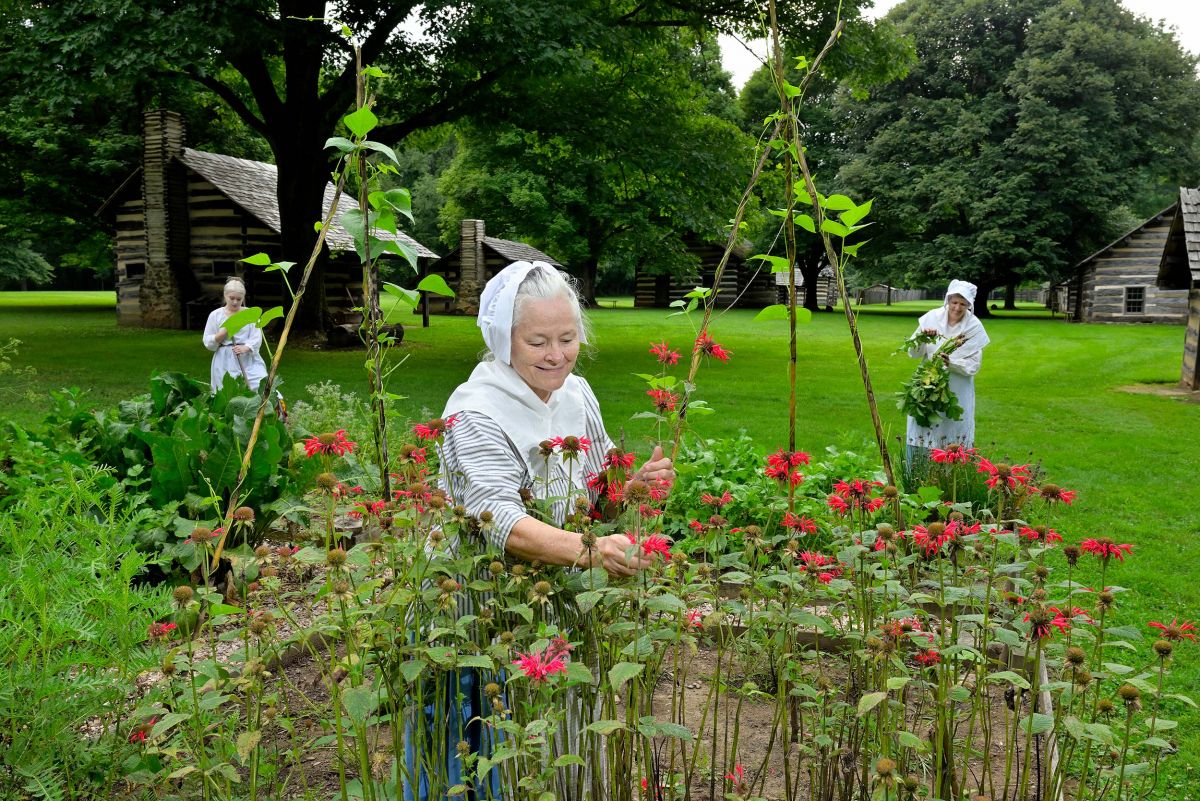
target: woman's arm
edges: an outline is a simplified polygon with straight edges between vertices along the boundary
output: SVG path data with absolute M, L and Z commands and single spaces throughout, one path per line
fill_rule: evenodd
M 527 515 L 512 526 L 507 539 L 505 551 L 521 559 L 559 566 L 602 567 L 611 574 L 617 576 L 631 576 L 651 563 L 637 552 L 637 548 L 622 533 L 597 538 L 590 557 L 583 545 L 581 534 L 559 529 Z
M 982 354 L 982 350 L 977 350 L 965 355 L 955 352 L 949 354 L 947 365 L 950 371 L 965 376 L 972 376 L 978 373 L 981 366 Z
M 227 331 L 223 328 L 218 320 L 219 314 L 219 309 L 210 314 L 207 320 L 205 330 L 202 339 L 204 346 L 211 351 L 217 351 L 227 336 Z

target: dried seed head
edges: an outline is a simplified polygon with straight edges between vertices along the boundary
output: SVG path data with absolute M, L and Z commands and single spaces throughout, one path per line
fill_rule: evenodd
M 173 599 L 177 606 L 181 607 L 185 607 L 194 599 L 194 590 L 189 586 L 185 585 L 181 585 L 176 587 L 173 593 Z
M 954 511 L 950 513 L 948 520 L 955 522 L 962 522 L 965 518 L 962 512 Z
M 338 485 L 337 477 L 332 473 L 324 472 L 319 474 L 315 478 L 316 486 L 321 490 L 329 492 L 334 490 Z
M 193 531 L 190 538 L 196 545 L 204 545 L 211 541 L 214 537 L 213 531 L 206 527 L 196 527 Z
M 458 742 L 456 746 L 456 752 L 460 758 L 465 758 L 471 755 L 471 744 L 464 740 Z
M 502 645 L 509 646 L 515 644 L 516 638 L 514 634 L 510 631 L 506 631 L 500 634 L 499 640 Z
M 895 530 L 893 526 L 887 523 L 879 523 L 876 527 L 877 535 L 886 542 L 892 540 L 895 534 Z
M 1036 602 L 1041 603 L 1047 599 L 1047 594 L 1045 588 L 1036 588 L 1030 593 L 1030 598 Z
M 893 485 L 888 485 L 883 488 L 882 493 L 883 497 L 888 498 L 889 500 L 898 498 L 900 495 L 899 489 Z
M 914 793 L 920 785 L 920 780 L 915 774 L 910 774 L 905 777 L 903 782 L 904 790 L 910 794 Z
M 877 774 L 881 777 L 886 778 L 892 776 L 896 768 L 896 764 L 893 760 L 886 758 L 882 758 L 877 761 L 875 766 Z
M 326 557 L 326 563 L 330 568 L 339 569 L 345 565 L 347 560 L 347 554 L 345 550 L 339 547 L 328 551 Z
M 439 587 L 443 593 L 451 594 L 459 590 L 460 586 L 458 582 L 451 578 L 445 578 L 439 583 Z
M 250 621 L 249 630 L 253 636 L 261 638 L 269 629 L 269 622 L 259 616 Z
M 272 552 L 269 546 L 265 545 L 260 545 L 254 549 L 254 556 L 259 559 L 264 559 L 269 558 Z
M 521 564 L 517 564 L 512 566 L 511 571 L 512 575 L 518 577 L 524 576 L 527 571 L 526 565 Z
M 543 595 L 547 595 L 551 593 L 552 587 L 550 583 L 544 580 L 536 582 L 533 586 L 534 591 Z
M 344 580 L 339 580 L 332 583 L 330 588 L 330 592 L 335 598 L 344 599 L 348 597 L 350 592 L 350 584 Z
M 484 696 L 490 699 L 498 697 L 500 695 L 501 689 L 500 685 L 494 682 L 488 682 L 484 688 Z
M 499 560 L 493 560 L 489 566 L 489 572 L 492 577 L 502 576 L 505 572 L 505 566 L 503 562 Z
M 496 697 L 491 699 L 491 703 L 494 714 L 500 715 L 504 714 L 505 710 L 503 699 Z
M 742 532 L 744 540 L 747 542 L 754 543 L 761 541 L 763 532 L 759 526 L 751 524 L 745 527 Z
M 1088 668 L 1084 667 L 1076 670 L 1074 677 L 1074 681 L 1076 685 L 1082 688 L 1086 687 L 1092 682 L 1093 676 L 1091 672 Z
M 1084 650 L 1076 646 L 1068 647 L 1065 655 L 1065 659 L 1067 663 L 1075 667 L 1082 666 L 1086 661 L 1086 654 Z
M 937 539 L 943 536 L 946 529 L 946 525 L 939 521 L 930 522 L 927 528 L 930 538 Z
M 482 527 L 487 527 L 491 525 L 494 520 L 493 512 L 486 510 L 480 512 L 478 518 Z
M 432 494 L 427 501 L 431 509 L 440 510 L 444 509 L 447 503 L 446 499 L 443 495 L 437 494 Z
M 582 533 L 580 539 L 582 547 L 589 550 L 594 549 L 597 543 L 597 535 L 593 532 L 589 530 Z
M 233 520 L 239 522 L 253 522 L 255 519 L 255 513 L 253 509 L 247 506 L 240 506 L 233 513 Z
M 1114 594 L 1109 591 L 1103 591 L 1098 594 L 1098 609 L 1105 610 L 1111 609 L 1114 604 L 1115 598 Z
M 1134 685 L 1126 683 L 1121 685 L 1118 689 L 1117 694 L 1127 705 L 1137 702 L 1140 698 L 1140 690 Z
M 1101 698 L 1097 703 L 1097 710 L 1099 714 L 1106 715 L 1110 714 L 1114 711 L 1115 706 L 1112 700 L 1107 698 Z
M 644 480 L 638 479 L 633 479 L 626 484 L 624 491 L 624 498 L 630 505 L 639 506 L 652 500 L 648 484 Z
M 578 496 L 574 502 L 574 506 L 577 512 L 581 514 L 588 512 L 591 506 L 590 502 L 585 496 Z
M 1050 572 L 1048 568 L 1043 565 L 1037 565 L 1035 568 L 1034 573 L 1038 580 L 1043 581 L 1049 576 Z
M 1069 565 L 1075 566 L 1081 553 L 1081 551 L 1079 547 L 1075 545 L 1067 545 L 1061 550 Z

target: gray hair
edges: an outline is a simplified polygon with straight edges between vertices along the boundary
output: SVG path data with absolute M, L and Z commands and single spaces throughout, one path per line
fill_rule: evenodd
M 591 326 L 585 311 L 578 279 L 562 271 L 538 266 L 529 272 L 518 287 L 513 310 L 513 329 L 519 325 L 524 315 L 524 308 L 528 301 L 563 297 L 572 303 L 581 342 L 591 342 Z

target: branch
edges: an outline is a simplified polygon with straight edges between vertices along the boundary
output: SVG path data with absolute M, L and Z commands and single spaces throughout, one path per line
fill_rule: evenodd
M 246 81 L 265 122 L 275 127 L 282 121 L 283 103 L 264 61 L 260 55 L 228 54 L 229 63 Z
M 355 56 L 353 48 L 347 48 L 352 57 L 348 59 L 342 71 L 332 83 L 330 87 L 320 98 L 321 113 L 323 118 L 339 116 L 350 104 L 355 95 L 357 83 L 356 57 L 361 58 L 361 64 L 368 65 L 374 63 L 383 51 L 396 27 L 410 14 L 414 4 L 409 3 L 397 8 L 393 8 L 378 21 L 359 49 L 360 55 Z
M 214 93 L 251 128 L 270 141 L 270 131 L 266 123 L 250 109 L 232 88 L 226 84 L 214 78 L 190 70 L 186 72 L 168 70 L 159 72 L 161 74 L 187 78 L 200 84 Z
M 413 131 L 441 123 L 452 121 L 465 114 L 479 93 L 494 84 L 505 71 L 515 65 L 516 61 L 510 61 L 495 66 L 466 85 L 457 89 L 401 122 L 381 126 L 372 132 L 372 137 L 379 141 L 399 142 Z

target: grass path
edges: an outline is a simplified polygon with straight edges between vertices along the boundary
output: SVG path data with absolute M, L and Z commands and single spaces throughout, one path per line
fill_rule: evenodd
M 1136 545 L 1133 557 L 1110 573 L 1112 582 L 1134 590 L 1119 599 L 1118 621 L 1144 628 L 1147 620 L 1200 619 L 1200 511 L 1196 491 L 1200 457 L 1200 404 L 1119 389 L 1134 383 L 1172 385 L 1178 378 L 1183 342 L 1183 326 L 1069 324 L 1026 311 L 984 322 L 991 338 L 977 382 L 977 444 L 991 459 L 1042 460 L 1049 477 L 1080 494 L 1075 508 L 1063 516 L 1060 527 L 1070 539 L 1106 535 Z M 16 363 L 33 365 L 32 400 L 13 396 L 14 387 L 0 387 L 4 411 L 26 425 L 40 418 L 49 391 L 66 385 L 86 388 L 100 407 L 146 390 L 150 374 L 170 368 L 206 378 L 210 355 L 201 347 L 199 333 L 117 328 L 108 293 L 0 293 L 0 343 L 14 337 L 23 341 Z M 745 428 L 766 450 L 787 442 L 787 340 L 784 322 L 754 323 L 752 311 L 723 314 L 713 325 L 713 337 L 735 353 L 731 363 L 705 365 L 698 378 L 699 392 L 719 413 L 696 421 L 698 434 L 726 438 Z M 861 448 L 871 428 L 845 322 L 840 314 L 820 314 L 799 333 L 798 446 L 813 451 L 830 444 Z M 647 407 L 642 384 L 631 374 L 655 369 L 646 346 L 662 338 L 685 351 L 691 339 L 691 326 L 683 317 L 667 318 L 663 311 L 602 307 L 594 311 L 596 356 L 579 364 L 601 399 L 610 433 L 646 449 L 648 425 L 628 417 Z M 399 414 L 422 417 L 438 413 L 449 392 L 469 374 L 482 345 L 472 319 L 435 316 L 431 327 L 408 326 L 403 350 L 410 358 L 396 373 L 391 389 L 409 397 L 396 406 Z M 903 421 L 890 397 L 915 364 L 891 353 L 915 326 L 915 317 L 927 304 L 902 304 L 882 314 L 863 314 L 859 321 L 884 421 L 893 436 L 903 435 Z M 285 395 L 301 399 L 306 386 L 324 379 L 363 392 L 362 352 L 295 350 L 284 359 Z M 1176 738 L 1182 750 L 1161 790 L 1161 798 L 1199 799 L 1190 777 L 1200 780 L 1200 715 L 1172 701 L 1165 714 L 1182 722 Z M 1200 644 L 1183 644 L 1175 672 L 1176 690 L 1200 689 Z

